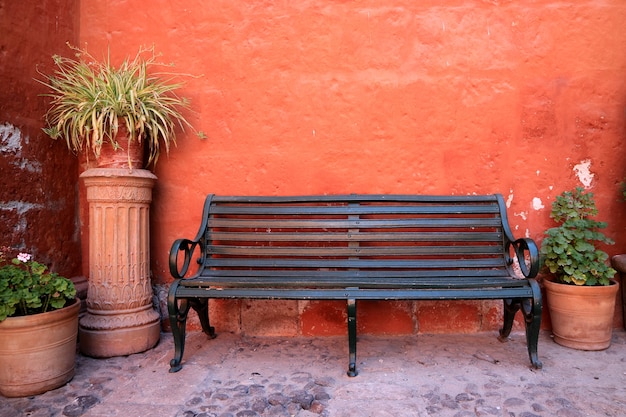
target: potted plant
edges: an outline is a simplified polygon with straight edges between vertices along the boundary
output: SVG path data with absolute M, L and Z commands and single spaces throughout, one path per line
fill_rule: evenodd
M 613 278 L 616 272 L 607 262 L 609 257 L 606 252 L 598 248 L 595 244 L 613 244 L 612 240 L 604 235 L 600 230 L 606 227 L 606 223 L 592 219 L 598 214 L 593 194 L 585 191 L 581 186 L 565 192 L 555 198 L 550 216 L 559 225 L 546 231 L 541 247 L 541 253 L 545 267 L 552 274 L 553 280 L 544 280 L 554 339 L 557 343 L 569 347 L 586 350 L 604 350 L 610 346 L 616 295 L 619 285 Z
M 177 128 L 192 127 L 181 112 L 188 107 L 188 100 L 174 94 L 182 84 L 174 81 L 177 75 L 152 72 L 155 67 L 161 67 L 153 48 L 141 47 L 133 59 L 127 58 L 117 67 L 112 64 L 109 55 L 102 61 L 97 60 L 87 52 L 79 48 L 70 46 L 75 52 L 76 59 L 54 55 L 56 69 L 52 75 L 41 74 L 46 78 L 40 81 L 51 90 L 46 96 L 51 98 L 50 107 L 46 115 L 47 126 L 43 130 L 53 139 L 64 138 L 69 149 L 76 153 L 84 150 L 88 158 L 91 153 L 99 162 L 102 150 L 108 148 L 113 151 L 126 150 L 126 162 L 132 168 L 133 164 L 141 164 L 130 154 L 135 147 L 143 158 L 143 145 L 147 147 L 147 165 L 156 163 L 163 147 L 167 153 L 175 140 Z M 113 164 L 106 160 L 103 164 Z
M 153 48 L 140 47 L 134 58 L 125 58 L 118 67 L 113 64 L 109 54 L 100 62 L 83 49 L 69 46 L 76 53 L 74 58 L 54 56 L 56 71 L 39 81 L 49 88 L 50 107 L 46 115 L 47 126 L 43 130 L 54 139 L 63 138 L 71 151 L 95 157 L 97 167 L 91 167 L 80 175 L 89 207 L 88 237 L 89 271 L 87 311 L 79 320 L 80 349 L 84 354 L 95 357 L 121 356 L 144 351 L 156 345 L 160 336 L 160 314 L 153 309 L 153 296 L 150 275 L 149 208 L 156 176 L 143 167 L 156 164 L 162 150 L 168 151 L 175 140 L 176 128 L 192 127 L 182 114 L 189 102 L 174 93 L 181 85 L 178 75 L 163 72 Z M 145 165 L 141 161 L 145 151 L 148 157 Z
M 49 271 L 46 266 L 33 260 L 30 254 L 21 253 L 9 261 L 5 258 L 4 249 L 0 254 L 0 339 L 2 343 L 0 350 L 0 393 L 7 397 L 17 397 L 34 395 L 59 387 L 67 382 L 73 377 L 76 351 L 76 342 L 80 302 L 76 297 L 76 291 L 72 281 Z

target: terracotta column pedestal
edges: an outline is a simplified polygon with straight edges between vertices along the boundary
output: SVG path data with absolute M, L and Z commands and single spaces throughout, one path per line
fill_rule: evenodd
M 90 357 L 110 357 L 142 352 L 155 346 L 160 336 L 160 316 L 153 308 L 152 299 L 153 295 L 149 273 L 150 269 L 149 207 L 152 199 L 152 190 L 156 177 L 150 171 L 138 169 L 95 168 L 85 171 L 81 176 L 85 183 L 89 205 L 89 276 L 86 314 L 79 320 L 79 339 L 81 351 Z

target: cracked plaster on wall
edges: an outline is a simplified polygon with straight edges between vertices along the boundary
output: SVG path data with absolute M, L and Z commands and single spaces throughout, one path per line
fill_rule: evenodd
M 9 153 L 20 154 L 22 147 L 22 135 L 20 130 L 16 127 L 8 123 L 0 124 L 0 153 Z M 28 139 L 26 138 L 25 142 L 28 143 Z
M 20 158 L 21 154 L 22 148 L 22 143 L 28 144 L 29 140 L 28 136 L 23 136 L 21 131 L 16 127 L 8 123 L 0 124 L 0 154 L 13 154 Z M 33 173 L 42 173 L 42 164 L 38 161 L 33 161 L 23 158 L 17 159 L 10 164 L 21 170 Z
M 28 229 L 28 224 L 24 216 L 24 214 L 32 210 L 38 210 L 43 208 L 43 205 L 39 204 L 32 203 L 20 201 L 11 201 L 7 202 L 0 202 L 0 211 L 16 211 L 20 217 L 18 221 L 14 224 L 13 229 L 15 233 L 19 234 L 24 232 Z M 22 242 L 22 247 L 24 247 L 24 242 Z
M 8 123 L 4 123 L 0 125 L 0 154 L 7 155 L 14 155 L 10 164 L 23 171 L 27 171 L 33 173 L 40 173 L 42 169 L 41 164 L 37 161 L 30 161 L 21 157 L 22 149 L 23 144 L 28 144 L 28 137 L 23 135 L 20 129 Z M 24 233 L 28 228 L 28 223 L 23 214 L 33 210 L 39 210 L 44 207 L 40 204 L 21 201 L 6 201 L 0 203 L 0 211 L 5 211 L 16 212 L 20 218 L 13 224 L 13 230 L 17 235 Z M 25 247 L 25 242 L 22 240 L 20 247 Z
M 42 164 L 37 161 L 33 161 L 26 159 L 22 159 L 18 162 L 14 163 L 15 166 L 22 170 L 24 170 L 33 173 L 41 173 L 42 171 Z
M 15 211 L 19 214 L 22 215 L 27 212 L 31 210 L 39 209 L 43 208 L 43 205 L 39 204 L 32 203 L 20 201 L 10 201 L 8 202 L 0 202 L 0 210 L 9 211 Z
M 586 159 L 575 165 L 573 169 L 578 179 L 583 185 L 586 188 L 590 188 L 592 182 L 594 178 L 595 174 L 592 173 L 590 169 L 591 165 L 591 159 Z
M 528 215 L 528 211 L 522 211 L 520 212 L 515 212 L 512 214 L 516 217 L 521 217 L 526 222 Z M 506 208 L 510 208 L 514 197 L 512 188 L 506 201 Z M 536 203 L 539 202 L 540 208 L 545 207 L 541 203 L 540 199 L 536 197 L 533 200 L 533 207 L 536 211 L 539 209 Z M 521 230 L 519 224 L 512 226 L 515 231 Z M 526 227 L 525 232 L 525 237 L 530 237 L 530 231 Z

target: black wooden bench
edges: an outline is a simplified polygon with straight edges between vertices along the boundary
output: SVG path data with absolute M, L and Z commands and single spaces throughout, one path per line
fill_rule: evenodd
M 508 223 L 504 201 L 501 195 L 443 196 L 396 195 L 361 195 L 272 197 L 228 196 L 209 195 L 205 202 L 200 229 L 194 240 L 177 239 L 172 246 L 169 259 L 170 272 L 175 279 L 169 290 L 168 306 L 175 346 L 170 372 L 180 371 L 184 351 L 186 320 L 190 307 L 197 311 L 204 332 L 212 338 L 215 332 L 209 321 L 208 298 L 297 299 L 347 300 L 349 345 L 349 376 L 356 376 L 356 300 L 476 300 L 503 299 L 503 324 L 499 339 L 504 342 L 510 334 L 516 311 L 521 310 L 525 319 L 527 348 L 531 363 L 536 369 L 541 367 L 537 352 L 542 306 L 540 289 L 534 278 L 540 268 L 536 243 L 527 238 L 514 239 Z M 195 258 L 199 266 L 191 266 Z

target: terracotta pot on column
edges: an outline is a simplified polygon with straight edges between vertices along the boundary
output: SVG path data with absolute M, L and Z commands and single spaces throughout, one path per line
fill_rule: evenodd
M 128 159 L 126 159 L 126 168 L 90 168 L 81 175 L 86 188 L 89 207 L 89 276 L 86 314 L 79 320 L 79 339 L 81 351 L 90 357 L 110 357 L 142 352 L 155 346 L 160 336 L 160 316 L 153 308 L 153 294 L 150 277 L 150 257 L 149 208 L 152 198 L 152 190 L 156 177 L 148 170 L 128 168 Z M 126 152 L 120 152 L 126 157 Z

